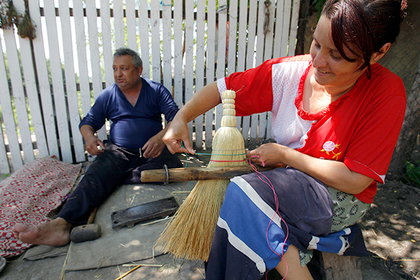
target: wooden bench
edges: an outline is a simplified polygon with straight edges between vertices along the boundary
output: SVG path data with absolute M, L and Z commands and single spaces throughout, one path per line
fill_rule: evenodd
M 312 266 L 310 270 L 314 275 L 314 279 L 331 280 L 353 280 L 362 279 L 362 273 L 361 266 L 360 257 L 352 256 L 343 256 L 333 253 L 327 253 L 316 251 L 314 251 L 314 259 L 318 262 L 318 266 L 313 269 Z M 313 270 L 318 269 L 318 274 L 315 276 L 316 271 Z

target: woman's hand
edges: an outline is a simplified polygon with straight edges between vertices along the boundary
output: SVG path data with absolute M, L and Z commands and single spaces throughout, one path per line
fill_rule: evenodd
M 189 137 L 189 132 L 186 120 L 185 121 L 177 114 L 170 124 L 164 136 L 163 137 L 163 141 L 166 145 L 168 149 L 172 154 L 179 153 L 185 153 L 196 154 L 192 147 Z
M 165 135 L 164 134 L 163 140 L 171 153 L 185 153 L 196 154 L 192 147 L 189 137 L 189 133 L 187 123 L 193 120 L 198 116 L 206 112 L 220 103 L 222 103 L 216 82 L 212 82 L 199 90 L 178 112 L 170 124 Z
M 281 150 L 284 146 L 281 145 L 276 143 L 268 143 L 262 145 L 255 149 L 250 151 L 246 151 L 246 155 L 249 160 L 250 158 L 253 163 L 264 167 L 266 166 L 268 167 L 278 165 L 282 166 L 281 151 Z
M 253 163 L 263 166 L 272 166 L 280 164 L 285 164 L 301 171 L 319 180 L 328 186 L 332 187 L 347 193 L 353 194 L 357 194 L 361 192 L 372 183 L 373 179 L 365 175 L 352 171 L 342 162 L 317 158 L 307 155 L 288 147 L 275 143 L 267 143 L 269 144 L 264 144 L 254 150 L 248 151 L 246 156 L 251 159 Z

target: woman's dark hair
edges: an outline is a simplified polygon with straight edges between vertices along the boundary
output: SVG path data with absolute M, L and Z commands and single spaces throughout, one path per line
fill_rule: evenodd
M 359 70 L 368 67 L 368 75 L 370 78 L 370 61 L 373 53 L 379 52 L 383 45 L 387 43 L 394 43 L 400 31 L 400 27 L 404 14 L 404 10 L 406 7 L 406 0 L 328 0 L 325 4 L 321 14 L 331 20 L 331 32 L 333 41 L 338 51 L 344 59 L 351 62 L 356 61 L 346 56 L 344 52 L 344 46 L 348 48 L 353 54 L 358 55 L 358 53 L 350 47 L 350 44 L 356 46 L 362 52 L 362 56 L 364 63 Z
M 114 59 L 118 56 L 130 55 L 132 57 L 133 61 L 132 61 L 135 68 L 136 69 L 137 69 L 142 66 L 142 61 L 138 53 L 129 48 L 121 47 L 115 51 L 113 56 L 114 58 Z

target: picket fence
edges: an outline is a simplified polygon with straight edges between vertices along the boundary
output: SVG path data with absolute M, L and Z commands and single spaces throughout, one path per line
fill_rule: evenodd
M 37 158 L 49 155 L 55 155 L 64 162 L 75 163 L 87 160 L 82 137 L 78 130 L 79 121 L 88 111 L 96 98 L 103 89 L 113 83 L 112 55 L 116 48 L 126 46 L 139 51 L 144 63 L 143 76 L 161 82 L 172 91 L 176 103 L 181 107 L 198 90 L 208 83 L 234 72 L 252 68 L 273 57 L 294 55 L 300 0 L 229 0 L 189 0 L 99 0 L 95 1 L 71 0 L 31 0 L 27 2 L 30 16 L 36 26 L 36 38 L 32 40 L 19 37 L 16 30 L 10 29 L 0 30 L 0 47 L 2 54 L 0 61 L 0 101 L 1 111 L 0 150 L 0 173 L 10 173 Z M 196 148 L 211 147 L 213 133 L 220 125 L 222 110 L 219 106 L 189 123 L 190 134 Z M 270 114 L 258 114 L 238 119 L 238 127 L 246 140 L 270 138 Z M 13 0 L 16 10 L 23 14 L 25 10 L 25 0 Z M 103 140 L 107 137 L 107 128 L 102 128 L 97 134 Z

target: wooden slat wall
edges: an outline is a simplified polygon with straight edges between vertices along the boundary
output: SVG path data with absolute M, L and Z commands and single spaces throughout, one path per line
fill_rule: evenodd
M 294 46 L 297 30 L 299 0 L 277 0 L 268 5 L 263 0 L 229 0 L 219 0 L 216 8 L 216 0 L 175 1 L 167 0 L 159 1 L 137 0 L 64 1 L 44 0 L 42 8 L 37 0 L 29 2 L 30 15 L 36 26 L 36 38 L 32 40 L 20 38 L 13 29 L 0 30 L 0 51 L 4 54 L 0 59 L 0 105 L 2 114 L 0 136 L 0 173 L 9 173 L 39 157 L 55 155 L 65 162 L 80 162 L 86 160 L 82 138 L 78 130 L 78 125 L 104 87 L 113 84 L 112 55 L 116 48 L 126 46 L 138 50 L 143 60 L 143 76 L 163 83 L 173 94 L 175 101 L 180 107 L 205 85 L 237 71 L 242 71 L 257 66 L 267 59 L 294 54 Z M 223 109 L 220 105 L 187 124 L 196 148 L 211 147 L 213 132 L 219 127 Z M 238 126 L 245 139 L 265 139 L 271 136 L 271 114 L 264 113 L 238 119 Z M 14 0 L 14 5 L 21 14 L 24 10 L 24 0 Z M 107 131 L 105 125 L 98 134 L 100 139 L 107 139 Z

